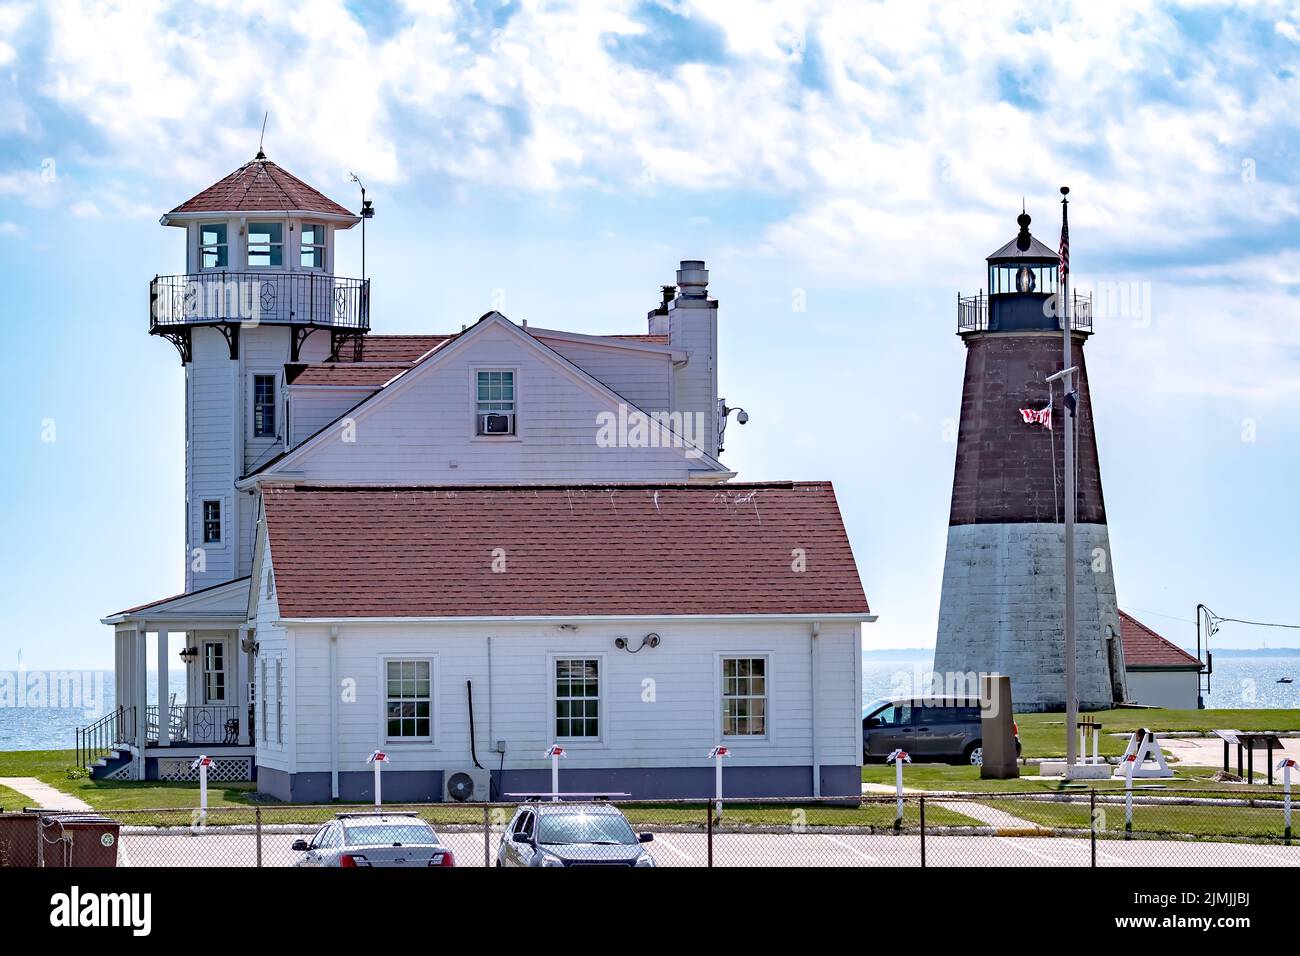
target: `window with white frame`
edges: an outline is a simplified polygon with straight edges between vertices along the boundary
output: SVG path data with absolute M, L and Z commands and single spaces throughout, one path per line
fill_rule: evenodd
M 258 374 L 253 376 L 253 435 L 260 438 L 265 437 L 275 438 L 276 433 L 276 415 L 277 409 L 276 378 L 275 374 Z
M 204 643 L 203 656 L 204 704 L 223 704 L 226 700 L 226 682 L 225 645 L 224 641 L 209 641 Z
M 324 224 L 318 223 L 302 223 L 300 237 L 300 266 L 305 269 L 324 269 L 326 261 L 326 228 Z
M 283 264 L 283 240 L 284 224 L 277 222 L 253 222 L 248 224 L 248 267 L 253 268 L 281 268 Z
M 722 720 L 724 736 L 762 736 L 766 735 L 767 691 L 766 657 L 729 657 L 722 660 Z
M 201 269 L 225 269 L 228 265 L 227 223 L 212 223 L 199 225 L 200 243 L 200 255 Z
M 222 539 L 221 514 L 221 501 L 217 499 L 202 501 L 202 536 L 204 544 L 220 543 Z
M 431 660 L 412 660 L 389 660 L 385 662 L 385 713 L 387 738 L 396 740 L 409 739 L 431 739 L 432 671 Z
M 478 435 L 513 435 L 515 431 L 516 408 L 515 393 L 515 378 L 513 370 L 478 370 L 476 374 L 476 422 Z
M 275 662 L 276 708 L 276 738 L 278 743 L 284 743 L 284 681 L 282 659 L 277 658 Z
M 578 659 L 556 659 L 555 664 L 555 734 L 557 738 L 599 738 L 599 659 Z

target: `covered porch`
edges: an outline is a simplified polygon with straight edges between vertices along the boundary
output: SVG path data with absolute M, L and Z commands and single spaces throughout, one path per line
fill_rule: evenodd
M 256 739 L 253 714 L 256 635 L 247 623 L 249 579 L 245 577 L 120 612 L 102 620 L 114 628 L 116 697 L 113 710 L 78 734 L 78 759 L 98 778 L 190 780 L 192 759 L 203 752 L 217 760 L 218 779 L 251 779 L 253 768 L 252 754 Z M 183 677 L 169 673 L 178 659 L 183 665 Z M 151 662 L 156 674 L 154 686 L 150 681 Z

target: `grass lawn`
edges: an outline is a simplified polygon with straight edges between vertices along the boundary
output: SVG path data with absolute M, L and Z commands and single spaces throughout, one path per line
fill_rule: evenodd
M 1227 709 L 1223 710 L 1183 710 L 1122 708 L 1096 712 L 1092 714 L 1103 726 L 1099 749 L 1103 755 L 1121 755 L 1124 750 L 1126 739 L 1108 736 L 1113 733 L 1131 733 L 1142 726 L 1158 732 L 1187 731 L 1206 733 L 1216 729 L 1293 731 L 1300 730 L 1300 710 Z M 1064 715 L 1059 713 L 1017 715 L 1024 757 L 1063 757 L 1065 745 Z
M 1139 834 L 1171 835 L 1182 834 L 1223 837 L 1284 839 L 1283 815 L 1281 809 L 1265 808 L 1206 806 L 1147 805 L 1135 803 L 1133 814 L 1133 832 Z M 997 801 L 995 806 L 1009 813 L 1048 826 L 1088 830 L 1090 809 L 1087 802 L 1062 804 L 1028 800 L 1018 801 L 1009 799 Z M 1122 803 L 1098 804 L 1098 830 L 1121 837 L 1125 831 L 1125 811 Z
M 0 786 L 0 808 L 8 812 L 18 811 L 32 803 L 31 800 L 22 794 L 7 787 Z
M 95 808 L 104 810 L 160 807 L 193 808 L 199 805 L 199 788 L 197 783 L 95 781 L 84 775 L 78 778 L 69 777 L 69 771 L 76 773 L 74 750 L 59 750 L 55 751 L 18 751 L 0 752 L 0 777 L 21 776 L 34 777 L 64 792 L 80 798 Z M 209 785 L 209 807 L 253 804 L 254 783 L 221 783 Z M 19 808 L 32 804 L 32 800 L 0 787 L 0 806 Z
M 1089 788 L 1123 790 L 1124 780 L 1116 778 L 1099 780 L 1066 782 L 1052 779 L 981 780 L 979 768 L 964 764 L 915 763 L 904 767 L 904 784 L 906 789 L 937 791 L 954 791 L 978 793 L 995 792 L 1064 792 L 1085 790 Z M 1134 786 L 1160 785 L 1173 789 L 1222 789 L 1232 786 L 1215 782 L 1210 778 L 1215 768 L 1172 766 L 1176 776 L 1169 780 L 1143 780 Z M 895 771 L 892 765 L 870 764 L 862 768 L 863 782 L 894 786 Z M 1022 774 L 1036 774 L 1035 767 L 1021 767 Z M 1264 776 L 1257 771 L 1256 776 L 1262 780 Z

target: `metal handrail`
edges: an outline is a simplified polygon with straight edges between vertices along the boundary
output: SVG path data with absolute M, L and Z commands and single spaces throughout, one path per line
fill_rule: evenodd
M 351 331 L 369 331 L 369 280 L 336 276 L 328 273 L 284 271 L 248 272 L 213 271 L 183 275 L 155 276 L 150 283 L 150 331 L 195 325 L 234 324 L 246 325 L 269 324 L 310 326 Z
M 226 736 L 226 723 L 231 720 L 239 721 L 239 706 L 206 704 L 202 705 L 168 705 L 169 740 L 174 743 L 222 743 Z M 157 705 L 148 705 L 146 709 L 146 741 L 159 741 L 159 710 Z
M 87 767 L 96 760 L 116 749 L 116 745 L 130 742 L 134 736 L 136 712 L 135 707 L 119 706 L 86 727 L 76 729 L 76 751 L 77 767 Z
M 958 332 L 986 331 L 989 327 L 989 294 L 981 293 L 971 296 L 958 296 Z M 1084 294 L 1072 292 L 1071 326 L 1073 330 L 1091 333 L 1093 329 L 1093 303 L 1091 293 Z

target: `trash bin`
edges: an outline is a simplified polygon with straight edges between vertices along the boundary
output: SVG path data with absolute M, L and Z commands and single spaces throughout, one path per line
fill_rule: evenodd
M 117 867 L 120 822 L 95 814 L 57 813 L 41 815 L 42 862 L 45 867 Z
M 16 812 L 0 813 L 0 867 L 34 867 L 38 865 L 37 844 L 38 818 L 35 814 Z

